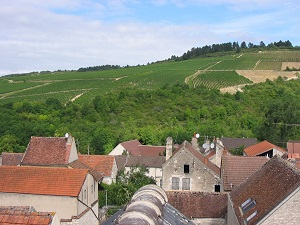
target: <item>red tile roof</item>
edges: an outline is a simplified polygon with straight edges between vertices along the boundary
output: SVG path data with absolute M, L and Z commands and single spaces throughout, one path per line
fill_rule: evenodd
M 121 144 L 126 150 L 131 152 L 132 150 L 133 152 L 138 151 L 138 145 L 142 145 L 141 144 L 138 140 L 132 140 L 130 141 L 122 142 Z
M 52 220 L 55 213 L 51 212 L 39 212 L 31 211 L 29 207 L 1 207 L 0 205 L 0 225 L 48 225 L 52 224 Z
M 24 155 L 24 153 L 14 153 L 2 152 L 2 165 L 11 166 L 16 166 L 20 165 L 22 159 Z
M 168 198 L 168 202 L 177 209 L 188 218 L 225 218 L 227 211 L 227 193 L 212 193 L 202 192 L 180 191 L 167 191 L 166 193 Z
M 271 159 L 249 178 L 245 181 L 238 187 L 229 194 L 231 199 L 232 204 L 237 218 L 240 224 L 244 224 L 244 220 L 257 210 L 257 214 L 247 223 L 249 225 L 256 224 L 281 203 L 284 199 L 288 197 L 290 193 L 299 188 L 300 184 L 300 171 L 294 167 L 288 162 L 277 156 L 275 156 Z M 240 208 L 243 203 L 250 198 L 256 202 L 256 203 L 253 207 L 243 214 Z
M 287 152 L 283 149 L 265 140 L 265 141 L 259 143 L 251 146 L 247 148 L 244 149 L 244 154 L 245 152 L 246 156 L 256 156 L 266 152 L 270 150 L 275 149 L 284 153 L 286 153 Z
M 138 146 L 139 154 L 139 155 L 144 156 L 163 156 L 164 154 L 164 152 L 166 148 L 165 146 L 152 146 L 144 145 L 140 145 Z
M 70 154 L 71 148 L 71 143 L 68 143 L 68 138 L 56 137 L 32 137 L 27 148 L 23 159 L 20 165 L 67 165 Z
M 157 146 L 143 145 L 137 140 L 131 140 L 133 141 L 129 141 L 121 143 L 122 146 L 128 151 L 130 155 L 139 156 L 164 156 L 165 146 Z
M 113 157 L 115 156 L 105 155 L 78 155 L 79 159 L 79 161 L 85 164 L 91 168 L 102 174 L 104 176 L 111 176 L 112 174 L 113 167 L 115 158 Z
M 189 142 L 185 141 L 184 141 L 173 154 L 174 155 L 178 152 L 184 147 L 188 150 L 198 159 L 204 164 L 217 175 L 220 177 L 220 167 L 219 169 L 216 165 L 209 161 L 210 160 L 194 148 L 193 147 Z
M 221 173 L 224 190 L 225 191 L 230 191 L 237 187 L 244 181 L 248 178 L 255 172 L 263 166 L 269 159 L 265 157 L 256 157 L 234 156 L 222 156 Z
M 79 194 L 86 177 L 88 170 L 84 169 L 77 169 L 45 167 L 13 166 L 0 166 L 0 192 L 13 193 L 33 194 L 42 195 L 69 196 L 75 197 Z
M 92 175 L 97 182 L 101 181 L 103 178 L 103 177 L 102 173 L 99 172 L 94 169 L 83 163 L 78 160 L 76 160 L 72 162 L 69 165 L 69 167 L 77 169 L 88 169 L 90 174 Z
M 288 141 L 287 145 L 288 153 L 291 154 L 300 154 L 300 141 L 298 140 L 292 140 Z

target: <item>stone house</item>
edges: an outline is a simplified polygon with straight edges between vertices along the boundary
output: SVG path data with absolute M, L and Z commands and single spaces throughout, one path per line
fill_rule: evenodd
M 265 157 L 260 157 L 256 156 L 252 157 L 238 156 L 232 156 L 226 155 L 228 156 L 222 156 L 221 171 L 221 192 L 229 192 L 240 185 L 240 184 L 248 178 L 254 173 L 262 167 L 265 163 L 269 161 L 269 159 Z
M 127 172 L 128 172 L 133 168 L 137 166 L 145 166 L 148 171 L 149 172 L 145 174 L 149 177 L 152 177 L 156 182 L 157 186 L 161 186 L 162 178 L 162 166 L 165 161 L 166 161 L 166 157 L 164 156 L 135 156 L 131 155 L 125 156 L 126 155 L 122 155 L 120 156 L 115 156 L 115 157 L 117 164 L 118 171 L 124 169 L 126 173 Z
M 113 156 L 120 155 L 124 155 L 143 156 L 164 156 L 165 146 L 155 146 L 143 145 L 137 140 L 130 140 L 132 141 L 128 141 L 120 143 L 108 154 Z
M 243 151 L 244 156 L 264 156 L 270 158 L 271 158 L 276 155 L 279 155 L 280 157 L 288 153 L 285 150 L 265 140 L 266 141 L 264 141 L 248 147 L 244 149 L 244 153 Z
M 98 224 L 98 181 L 85 169 L 75 169 L 51 167 L 19 166 L 0 166 L 0 201 L 2 206 L 33 206 L 37 211 L 46 212 L 56 212 L 57 217 L 61 225 L 82 224 Z
M 276 155 L 265 164 L 256 172 L 239 186 L 229 193 L 228 201 L 227 224 L 233 225 L 244 224 L 299 224 L 300 218 L 299 210 L 300 204 L 300 171 L 287 161 L 281 158 Z
M 174 190 L 185 190 L 196 191 L 209 192 L 220 191 L 220 169 L 210 161 L 192 146 L 189 142 L 185 141 L 172 153 L 173 149 L 172 148 L 171 139 L 167 139 L 166 158 L 166 162 L 162 166 L 162 187 L 165 191 Z

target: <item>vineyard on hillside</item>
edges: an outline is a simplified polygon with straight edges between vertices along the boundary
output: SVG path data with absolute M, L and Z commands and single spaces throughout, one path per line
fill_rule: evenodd
M 249 84 L 253 82 L 244 77 L 239 75 L 234 71 L 205 71 L 196 76 L 191 82 L 190 85 L 192 85 L 194 88 L 202 86 L 208 87 L 210 89 L 219 89 L 227 87 L 234 86 L 242 84 Z

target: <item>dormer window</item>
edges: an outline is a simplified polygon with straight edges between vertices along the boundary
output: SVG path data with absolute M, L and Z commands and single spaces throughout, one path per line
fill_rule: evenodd
M 189 174 L 190 170 L 190 169 L 189 165 L 185 164 L 184 167 L 184 172 L 185 174 Z
M 256 201 L 251 199 L 250 197 L 249 199 L 248 199 L 243 203 L 242 203 L 240 207 L 243 214 L 244 214 L 256 205 Z

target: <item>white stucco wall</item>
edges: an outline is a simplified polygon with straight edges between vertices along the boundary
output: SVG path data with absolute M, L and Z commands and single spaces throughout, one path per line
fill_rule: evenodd
M 98 184 L 90 174 L 87 174 L 86 178 L 79 195 L 78 194 L 78 198 L 81 202 L 78 203 L 77 210 L 77 214 L 75 215 L 80 215 L 82 212 L 86 210 L 87 206 L 90 207 L 94 202 L 98 200 Z M 98 214 L 98 208 L 96 213 Z
M 44 195 L 23 194 L 13 193 L 0 193 L 0 204 L 3 206 L 33 206 L 37 211 L 46 212 L 56 212 L 58 219 L 71 219 L 71 217 L 77 215 L 77 197 L 56 196 Z
M 71 149 L 68 163 L 70 163 L 78 159 L 77 149 L 76 147 L 75 140 L 72 136 L 71 145 Z
M 149 172 L 145 174 L 146 176 L 154 178 L 154 181 L 155 179 L 157 185 L 160 186 L 160 182 L 162 178 L 162 168 L 151 167 L 147 167 L 145 168 L 149 170 Z M 131 169 L 131 167 L 125 167 L 124 170 L 125 173 L 128 173 Z
M 107 155 L 122 155 L 125 149 L 121 144 L 119 144 Z

